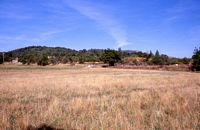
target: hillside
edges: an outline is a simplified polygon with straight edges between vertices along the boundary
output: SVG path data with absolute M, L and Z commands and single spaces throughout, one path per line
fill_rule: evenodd
M 88 61 L 91 60 L 97 61 L 99 56 L 99 52 L 100 53 L 104 50 L 92 49 L 87 51 L 85 50 L 77 51 L 72 49 L 61 47 L 55 47 L 37 46 L 31 46 L 23 48 L 22 48 L 6 52 L 5 53 L 5 61 L 9 62 L 17 58 L 19 58 L 19 61 L 23 63 L 35 63 L 40 57 L 45 55 L 46 56 L 51 57 L 51 60 L 55 60 L 57 62 L 62 62 L 64 63 L 72 61 L 78 61 L 79 57 L 82 56 L 88 60 Z
M 93 49 L 85 50 L 87 49 L 80 50 L 76 50 L 68 48 L 60 47 L 56 47 L 36 46 L 28 46 L 30 47 L 21 48 L 6 52 L 5 51 L 4 57 L 4 61 L 6 62 L 10 62 L 18 57 L 18 61 L 23 63 L 24 64 L 28 64 L 37 63 L 42 60 L 47 59 L 46 64 L 51 63 L 49 64 L 68 63 L 77 62 L 81 63 L 88 62 L 103 62 L 102 57 L 104 53 L 104 49 Z M 123 50 L 119 49 L 118 51 L 114 50 L 119 56 L 120 54 L 120 63 L 124 63 L 136 65 L 142 65 L 147 64 L 149 65 L 158 64 L 162 65 L 182 63 L 187 64 L 189 63 L 190 59 L 186 58 L 180 59 L 167 56 L 168 55 L 161 54 L 157 51 L 158 54 L 154 55 L 151 51 L 150 53 L 146 53 L 141 51 L 129 50 Z M 0 63 L 4 62 L 3 61 L 3 56 L 1 52 L 0 54 Z

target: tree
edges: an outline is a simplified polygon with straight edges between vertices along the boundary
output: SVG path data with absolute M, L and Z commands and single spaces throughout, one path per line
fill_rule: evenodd
M 3 53 L 0 52 L 0 64 L 3 64 Z
M 199 49 L 195 48 L 194 51 L 194 53 L 192 57 L 192 70 L 195 71 L 200 71 L 200 46 Z
M 52 65 L 55 65 L 59 63 L 59 61 L 58 57 L 52 56 L 51 57 L 50 55 L 49 60 Z
M 114 50 L 108 49 L 106 50 L 104 50 L 104 52 L 101 58 L 101 59 L 104 63 L 108 63 L 110 67 L 111 66 L 114 66 L 114 64 L 121 61 L 121 58 L 119 52 Z
M 154 55 L 150 49 L 150 52 L 146 58 L 146 62 L 149 63 L 151 63 L 149 61 Z
M 189 64 L 191 60 L 190 58 L 185 57 L 181 59 L 179 59 L 179 61 L 180 63 L 185 64 Z
M 159 52 L 158 49 L 153 57 L 153 54 L 151 54 L 152 59 L 149 61 L 148 60 L 148 64 L 150 64 L 153 65 L 151 64 L 158 65 L 169 65 L 170 64 L 169 59 L 169 57 L 167 55 L 161 54 L 161 56 Z
M 161 65 L 169 65 L 170 64 L 169 61 L 169 57 L 166 55 L 162 54 L 161 56 L 160 54 Z
M 154 55 L 150 49 L 149 57 L 155 56 Z
M 19 57 L 19 61 L 23 63 L 23 64 L 27 64 L 30 65 L 32 63 L 36 63 L 37 61 L 37 55 L 34 55 L 30 53 L 26 53 L 28 54 L 25 54 Z
M 123 57 L 123 52 L 121 48 L 118 48 L 118 53 L 121 60 L 122 58 L 123 60 L 124 55 Z M 120 60 L 121 62 L 122 64 L 123 62 L 124 61 Z
M 158 49 L 155 54 L 156 57 L 159 57 L 160 55 Z
M 38 65 L 45 66 L 49 64 L 48 59 L 49 58 L 45 55 L 42 55 L 38 61 L 37 63 Z
M 64 56 L 62 60 L 62 64 L 63 63 L 65 64 L 69 62 L 69 57 L 68 56 Z
M 79 64 L 84 64 L 85 63 L 85 59 L 81 56 L 79 58 Z
M 162 60 L 160 56 L 159 51 L 157 50 L 154 57 L 153 57 L 151 62 L 156 65 L 161 65 L 162 64 Z

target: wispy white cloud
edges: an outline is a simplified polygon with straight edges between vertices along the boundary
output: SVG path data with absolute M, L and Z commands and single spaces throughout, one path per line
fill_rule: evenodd
M 40 33 L 36 33 L 31 35 L 29 33 L 25 34 L 27 33 L 21 34 L 17 34 L 10 36 L 12 35 L 0 35 L 0 44 L 11 43 L 9 44 L 21 42 L 30 44 L 31 43 L 41 43 L 53 38 L 59 33 L 61 33 L 64 31 L 62 30 L 51 30 L 49 31 L 45 31 Z
M 22 5 L 17 3 L 16 1 L 16 4 L 13 0 L 13 2 L 8 2 L 10 1 L 6 2 L 7 1 L 0 3 L 0 18 L 3 19 L 21 20 L 33 19 L 32 18 L 34 17 L 32 16 L 28 13 L 27 14 L 27 10 Z
M 25 39 L 26 36 L 24 35 L 19 35 L 13 36 L 7 35 L 9 36 L 4 35 L 0 35 L 0 41 L 3 42 L 4 40 L 4 42 L 8 41 L 6 42 L 11 41 L 19 41 Z
M 110 14 L 107 13 L 109 12 L 104 12 L 102 9 L 98 8 L 95 4 L 84 1 L 85 2 L 77 0 L 75 1 L 67 0 L 63 0 L 68 6 L 74 9 L 80 13 L 81 14 L 96 22 L 99 25 L 110 35 L 112 36 L 112 37 L 115 41 L 117 45 L 116 47 L 122 47 L 131 44 L 128 40 L 126 31 L 118 21 Z
M 180 1 L 176 4 L 173 7 L 169 8 L 166 9 L 166 13 L 168 17 L 165 20 L 166 23 L 169 23 L 174 22 L 181 19 L 188 17 L 191 17 L 191 14 L 193 14 L 192 16 L 196 15 L 194 13 L 194 12 L 200 9 L 199 5 L 200 3 L 199 1 L 189 0 L 188 1 L 186 0 L 184 1 Z
M 53 36 L 59 33 L 63 32 L 63 30 L 53 30 L 49 31 L 43 32 L 39 34 L 39 37 L 43 39 L 44 38 L 52 37 Z

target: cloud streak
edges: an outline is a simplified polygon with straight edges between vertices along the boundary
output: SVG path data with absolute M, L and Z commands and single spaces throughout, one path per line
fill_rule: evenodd
M 17 34 L 15 35 L 1 35 L 0 33 L 0 43 L 8 43 L 23 42 L 36 43 L 40 43 L 44 41 L 48 40 L 54 37 L 58 34 L 64 32 L 61 30 L 51 30 L 49 31 L 42 32 L 40 33 L 36 33 L 36 35 L 27 35 L 26 33 L 18 35 Z
M 176 4 L 173 7 L 169 8 L 166 9 L 166 13 L 168 16 L 166 20 L 166 23 L 169 23 L 174 22 L 178 20 L 180 20 L 184 18 L 188 18 L 189 17 L 194 16 L 194 12 L 198 11 L 200 9 L 199 6 L 200 2 L 198 1 L 188 0 L 190 1 L 185 0 L 187 1 L 180 1 Z
M 107 11 L 105 14 L 103 11 L 93 4 L 88 2 L 78 1 L 63 0 L 67 5 L 77 11 L 81 14 L 85 16 L 94 21 L 103 28 L 103 30 L 111 36 L 115 41 L 117 45 L 116 47 L 123 47 L 127 45 L 131 44 L 128 40 L 126 31 L 119 22 L 112 17 L 114 16 L 108 15 Z

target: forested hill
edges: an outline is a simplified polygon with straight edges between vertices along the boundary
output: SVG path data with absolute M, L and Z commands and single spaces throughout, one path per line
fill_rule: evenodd
M 65 54 L 69 53 L 67 54 L 74 54 L 78 52 L 76 50 L 68 49 L 70 48 L 58 47 L 54 47 L 38 46 L 30 46 L 28 47 L 22 48 L 14 50 L 7 52 L 8 54 L 12 54 L 13 58 L 14 57 L 18 56 L 16 57 L 26 54 L 37 54 L 35 55 L 39 54 L 54 55 Z
M 5 61 L 11 61 L 17 58 L 18 58 L 20 62 L 25 63 L 36 63 L 41 57 L 46 56 L 50 58 L 52 63 L 53 62 L 56 63 L 60 62 L 65 63 L 74 61 L 78 61 L 81 57 L 82 58 L 87 61 L 99 61 L 99 58 L 103 51 L 102 49 L 98 49 L 82 50 L 79 51 L 72 49 L 61 47 L 55 47 L 37 46 L 30 46 L 28 47 L 22 48 L 6 52 L 5 55 Z
M 33 59 L 35 56 L 35 58 L 40 56 L 42 55 L 53 56 L 57 57 L 67 55 L 76 55 L 77 51 L 75 50 L 70 49 L 61 47 L 54 47 L 38 46 L 30 46 L 28 47 L 22 48 L 6 52 L 5 59 L 8 61 L 12 60 L 18 57 L 19 58 L 31 56 L 32 57 L 33 55 Z
M 174 64 L 180 62 L 189 62 L 189 59 L 186 58 L 182 59 L 175 58 L 171 58 L 166 55 L 160 54 L 159 54 L 158 50 L 154 55 L 151 51 L 148 53 L 143 52 L 139 51 L 129 50 L 122 50 L 120 49 L 116 50 L 118 51 L 114 50 L 107 49 L 106 54 L 104 49 L 91 49 L 87 50 L 85 49 L 77 51 L 77 50 L 61 47 L 56 47 L 36 46 L 31 46 L 23 48 L 22 48 L 10 51 L 4 53 L 4 61 L 6 62 L 10 62 L 18 57 L 18 61 L 23 63 L 24 64 L 30 64 L 34 63 L 41 64 L 49 64 L 68 63 L 77 62 L 81 63 L 88 62 L 104 62 L 111 61 L 123 63 L 140 64 Z M 3 55 L 1 51 L 0 53 L 0 63 L 4 62 L 3 61 Z
M 74 61 L 75 62 L 82 60 L 88 62 L 96 62 L 100 61 L 100 59 L 104 51 L 103 49 L 91 49 L 87 50 L 85 49 L 77 51 L 77 50 L 61 47 L 55 47 L 37 46 L 31 46 L 23 48 L 22 48 L 6 52 L 5 55 L 5 61 L 11 61 L 17 58 L 19 58 L 19 61 L 23 63 L 27 63 L 28 62 L 32 63 L 36 63 L 39 58 L 44 55 L 50 57 L 56 62 L 61 62 L 63 63 L 70 62 Z M 143 56 L 147 55 L 146 53 L 135 51 L 127 51 L 126 55 L 128 56 L 129 55 L 137 54 L 141 56 Z M 2 53 L 1 56 L 2 58 Z

